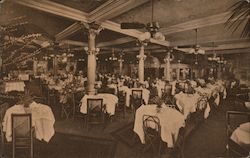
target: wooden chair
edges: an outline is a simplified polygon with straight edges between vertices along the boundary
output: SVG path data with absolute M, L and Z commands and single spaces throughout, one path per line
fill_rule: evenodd
M 52 89 L 49 89 L 48 87 L 47 95 L 48 101 L 47 99 L 48 105 L 54 105 L 55 107 L 56 101 L 56 90 Z
M 126 93 L 122 92 L 123 91 L 118 91 L 118 106 L 121 110 L 122 108 L 123 114 L 124 119 L 126 115 Z
M 32 119 L 31 114 L 13 114 L 11 115 L 12 125 L 12 145 L 13 149 L 12 150 L 13 158 L 15 158 L 16 154 L 16 149 L 29 149 L 30 151 L 30 157 L 33 158 L 33 136 Z
M 83 115 L 80 111 L 81 104 L 81 100 L 84 96 L 84 92 L 82 91 L 74 93 L 73 98 L 74 111 L 73 112 L 73 119 L 77 118 L 80 117 L 78 118 L 83 118 Z
M 159 158 L 161 154 L 161 150 L 163 143 L 161 139 L 161 130 L 160 121 L 158 117 L 154 116 L 147 115 L 143 115 L 143 128 L 145 139 L 145 146 L 143 150 L 143 152 L 151 148 L 156 155 L 157 153 L 157 155 Z
M 65 116 L 67 120 L 71 115 L 74 119 L 75 115 L 76 107 L 75 95 L 72 91 L 72 93 L 68 93 L 66 97 L 65 95 L 66 99 L 66 103 L 60 103 L 61 107 L 61 118 L 65 118 L 63 117 Z
M 132 94 L 130 98 L 132 111 L 133 111 L 133 115 L 135 116 L 136 111 L 143 103 L 143 91 L 141 90 L 132 90 Z
M 241 124 L 246 122 L 250 122 L 250 113 L 248 112 L 230 111 L 228 111 L 226 115 L 227 125 L 227 147 L 226 145 L 227 151 L 227 156 L 233 156 L 242 157 L 249 156 L 249 151 L 248 151 L 244 148 L 238 144 L 236 143 L 230 138 L 235 129 Z
M 94 125 L 99 124 L 103 125 L 103 129 L 104 128 L 105 122 L 105 106 L 103 104 L 103 99 L 89 98 L 87 100 L 87 113 L 85 121 L 85 126 L 86 124 L 87 129 L 89 129 L 89 125 L 96 124 Z
M 1 121 L 0 128 L 1 142 L 1 153 L 4 154 L 5 152 L 5 136 L 3 130 L 3 126 L 2 124 L 4 117 L 5 114 L 7 109 L 9 108 L 9 104 L 8 103 L 4 103 L 0 105 L 0 123 Z

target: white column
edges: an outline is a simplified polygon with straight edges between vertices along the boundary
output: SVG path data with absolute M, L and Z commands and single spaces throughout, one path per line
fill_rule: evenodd
M 121 76 L 123 73 L 123 62 L 124 62 L 123 58 L 123 54 L 120 54 L 120 57 L 118 61 L 119 63 L 119 70 Z
M 36 75 L 37 75 L 37 67 L 38 61 L 34 59 L 33 62 L 33 74 Z
M 178 60 L 177 73 L 177 80 L 180 80 L 180 60 Z
M 87 68 L 87 93 L 90 94 L 95 94 L 96 90 L 95 90 L 96 72 L 96 55 L 98 52 L 98 51 L 95 47 L 95 40 L 96 36 L 100 31 L 99 29 L 95 29 L 90 26 L 92 25 L 88 25 L 88 47 L 87 51 L 88 55 Z
M 168 53 L 164 60 L 165 62 L 165 79 L 169 81 L 170 81 L 171 77 L 170 72 L 172 71 L 170 69 L 171 55 L 169 51 Z
M 140 48 L 139 55 L 136 57 L 139 59 L 138 68 L 138 74 L 139 82 L 143 83 L 144 81 L 144 61 L 146 57 L 144 53 L 144 45 L 146 45 L 146 43 L 140 42 Z

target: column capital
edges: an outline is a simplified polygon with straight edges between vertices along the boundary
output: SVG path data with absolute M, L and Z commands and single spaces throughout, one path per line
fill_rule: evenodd
M 136 45 L 142 47 L 143 46 L 147 46 L 148 44 L 148 42 L 144 40 L 145 41 L 137 40 Z
M 166 63 L 170 61 L 173 61 L 174 59 L 174 55 L 170 53 L 173 51 L 169 51 L 165 57 L 164 60 L 165 64 Z
M 100 49 L 98 48 L 96 48 L 91 50 L 90 51 L 88 47 L 84 47 L 85 52 L 89 55 L 97 55 L 99 53 Z
M 145 60 L 147 56 L 143 54 L 144 55 L 141 54 L 136 56 L 140 61 L 140 59 Z
M 84 28 L 88 30 L 89 37 L 90 36 L 94 36 L 94 37 L 99 34 L 102 29 L 103 31 L 103 28 L 98 24 L 94 22 L 90 23 L 83 23 L 81 24 L 85 27 Z

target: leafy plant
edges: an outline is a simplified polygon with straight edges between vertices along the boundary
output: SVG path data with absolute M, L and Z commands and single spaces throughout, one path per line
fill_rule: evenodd
M 249 19 L 250 13 L 250 0 L 239 0 L 233 5 L 229 8 L 231 10 L 231 14 L 229 18 L 226 23 L 226 25 L 229 29 L 233 29 L 233 34 L 239 27 L 239 26 L 245 23 L 245 20 L 247 20 L 245 25 L 242 31 L 241 36 L 242 37 L 249 37 L 250 35 L 250 17 Z

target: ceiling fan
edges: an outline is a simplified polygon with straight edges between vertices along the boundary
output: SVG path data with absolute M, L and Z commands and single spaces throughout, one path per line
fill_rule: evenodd
M 156 21 L 154 21 L 154 0 L 151 0 L 151 22 L 147 23 L 147 24 L 136 22 L 125 22 L 121 23 L 121 29 L 143 29 L 145 28 L 147 30 L 140 38 L 141 41 L 151 38 L 153 38 L 160 41 L 164 41 L 165 40 L 165 36 L 160 32 L 159 33 L 160 26 L 158 22 Z
M 182 48 L 186 49 L 186 48 L 190 49 L 186 52 L 189 54 L 205 54 L 205 50 L 203 49 L 202 49 L 201 45 L 198 44 L 198 29 L 195 29 L 195 45 L 190 45 L 178 46 L 176 47 L 181 49 Z M 210 47 L 209 45 L 205 47 Z M 214 45 L 213 46 L 214 48 Z

